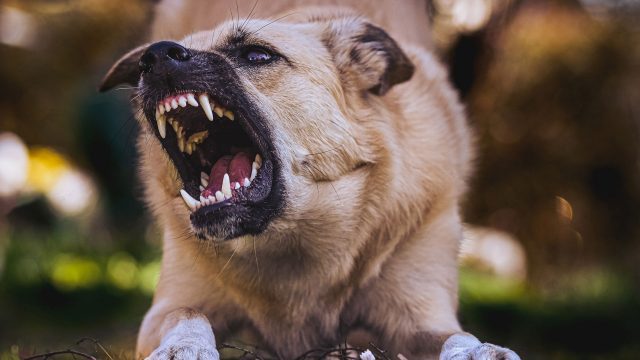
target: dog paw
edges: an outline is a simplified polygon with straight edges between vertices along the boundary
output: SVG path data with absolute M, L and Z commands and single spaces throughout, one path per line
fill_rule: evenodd
M 167 317 L 167 330 L 159 346 L 144 360 L 219 360 L 219 354 L 216 348 L 216 341 L 210 324 L 206 317 L 191 310 L 180 309 L 173 313 Z
M 184 341 L 181 342 L 158 347 L 149 357 L 144 360 L 219 360 L 220 358 L 217 350 L 213 347 L 200 344 L 188 341 Z
M 440 360 L 521 360 L 519 356 L 512 350 L 488 343 L 481 343 L 477 338 L 470 334 L 463 333 L 455 334 L 448 338 L 444 345 L 440 356 Z

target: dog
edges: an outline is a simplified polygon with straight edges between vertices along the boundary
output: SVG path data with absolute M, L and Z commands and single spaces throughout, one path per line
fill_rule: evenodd
M 137 356 L 152 359 L 219 359 L 216 343 L 238 338 L 247 339 L 283 359 L 292 359 L 313 348 L 335 346 L 344 342 L 363 349 L 375 344 L 394 356 L 416 359 L 519 359 L 513 351 L 483 342 L 462 330 L 457 319 L 457 256 L 462 233 L 458 202 L 465 190 L 473 156 L 471 136 L 463 110 L 442 66 L 428 49 L 427 16 L 424 2 L 348 2 L 352 7 L 317 6 L 314 1 L 275 1 L 268 5 L 273 13 L 291 9 L 280 17 L 266 10 L 252 12 L 252 17 L 223 20 L 230 4 L 221 2 L 165 0 L 157 6 L 153 37 L 166 28 L 175 31 L 182 40 L 150 42 L 130 51 L 114 64 L 101 83 L 102 92 L 124 83 L 135 87 L 132 103 L 141 129 L 138 142 L 144 197 L 163 231 L 163 254 L 161 272 L 152 306 L 143 320 L 137 342 Z

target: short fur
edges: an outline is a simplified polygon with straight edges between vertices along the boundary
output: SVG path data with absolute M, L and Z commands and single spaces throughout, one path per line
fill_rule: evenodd
M 138 142 L 147 200 L 164 234 L 162 269 L 153 304 L 141 325 L 137 354 L 164 360 L 184 348 L 205 349 L 201 359 L 216 351 L 185 336 L 178 347 L 175 339 L 176 322 L 200 319 L 184 334 L 208 332 L 201 319 L 208 319 L 218 342 L 245 333 L 286 360 L 314 347 L 335 345 L 347 339 L 352 345 L 368 346 L 369 340 L 395 354 L 401 353 L 410 359 L 437 358 L 446 339 L 462 330 L 456 318 L 457 298 L 457 255 L 462 233 L 458 204 L 466 188 L 472 155 L 471 137 L 462 108 L 442 66 L 424 46 L 429 38 L 406 31 L 425 15 L 413 14 L 406 24 L 373 10 L 379 22 L 396 29 L 400 36 L 391 36 L 353 10 L 308 8 L 276 21 L 254 19 L 224 22 L 213 29 L 186 36 L 180 43 L 191 49 L 211 52 L 239 31 L 277 46 L 292 65 L 280 65 L 258 72 L 238 72 L 245 90 L 268 117 L 285 190 L 284 207 L 262 233 L 224 241 L 195 238 L 188 211 L 178 193 L 182 186 L 180 178 L 146 119 L 140 119 L 143 128 Z M 121 59 L 104 82 L 106 89 L 115 82 L 126 82 L 132 74 L 123 74 L 141 54 L 144 46 Z M 179 13 L 171 20 L 167 11 L 174 2 L 165 0 L 159 7 L 155 29 L 164 22 L 170 29 L 190 28 Z M 192 9 L 202 9 L 202 3 L 195 1 Z M 393 5 L 385 1 L 386 11 Z

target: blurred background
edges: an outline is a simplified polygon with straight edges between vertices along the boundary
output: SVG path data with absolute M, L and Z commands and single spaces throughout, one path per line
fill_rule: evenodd
M 460 315 L 464 327 L 482 339 L 514 348 L 526 359 L 640 359 L 640 70 L 640 0 L 433 0 L 433 42 L 464 102 L 477 138 L 477 170 L 463 208 L 468 226 L 461 256 Z M 99 341 L 114 358 L 131 356 L 137 328 L 151 300 L 159 268 L 159 232 L 143 208 L 136 172 L 136 125 L 127 102 L 131 92 L 125 89 L 98 95 L 96 88 L 102 76 L 117 57 L 144 40 L 150 20 L 151 0 L 3 0 L 0 7 L 0 360 L 66 348 L 87 336 Z M 91 342 L 88 351 L 98 351 Z

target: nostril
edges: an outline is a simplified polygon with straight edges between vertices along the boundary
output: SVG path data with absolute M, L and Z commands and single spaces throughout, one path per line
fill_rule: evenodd
M 139 68 L 141 72 L 146 73 L 150 72 L 153 66 L 157 61 L 157 57 L 154 53 L 150 52 L 145 52 L 147 53 L 143 54 L 139 61 Z
M 169 48 L 167 52 L 167 56 L 168 56 L 172 59 L 179 61 L 186 61 L 190 59 L 191 55 L 187 49 L 183 47 L 176 44 L 176 45 Z

